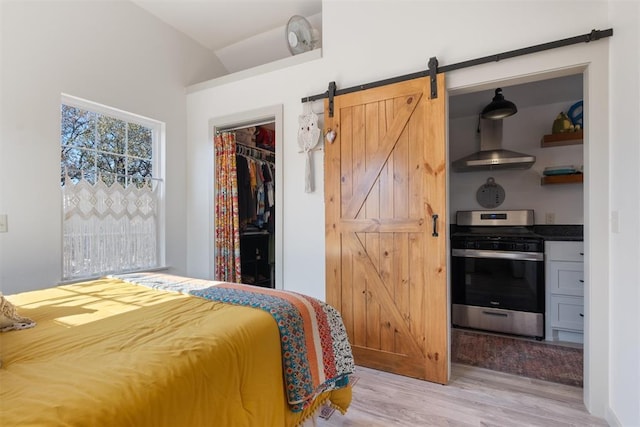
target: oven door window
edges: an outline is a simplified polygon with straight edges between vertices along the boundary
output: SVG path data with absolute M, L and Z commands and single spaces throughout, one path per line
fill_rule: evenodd
M 544 313 L 544 263 L 540 261 L 534 261 L 488 258 L 477 258 L 452 256 L 452 294 L 454 304 L 460 304 Z

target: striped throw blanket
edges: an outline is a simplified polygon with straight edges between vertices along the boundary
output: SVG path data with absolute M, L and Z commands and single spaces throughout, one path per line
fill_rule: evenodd
M 355 368 L 352 352 L 341 316 L 333 307 L 314 298 L 294 292 L 263 288 L 256 286 L 199 280 L 163 274 L 145 273 L 136 273 L 113 276 L 123 280 L 157 289 L 177 291 L 214 301 L 257 308 L 269 312 L 276 322 L 280 333 L 282 354 L 283 372 L 289 406 L 293 412 L 303 411 L 319 393 L 346 386 Z

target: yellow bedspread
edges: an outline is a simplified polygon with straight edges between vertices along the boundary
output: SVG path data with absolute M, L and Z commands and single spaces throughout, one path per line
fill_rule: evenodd
M 103 279 L 15 295 L 8 297 L 18 308 L 20 314 L 36 321 L 36 328 L 0 333 L 0 426 L 294 426 L 303 421 L 330 397 L 333 404 L 345 411 L 351 400 L 350 387 L 322 394 L 312 406 L 299 413 L 292 413 L 287 406 L 284 390 L 278 329 L 272 317 L 262 310 L 217 303 L 178 293 L 159 291 L 113 279 Z

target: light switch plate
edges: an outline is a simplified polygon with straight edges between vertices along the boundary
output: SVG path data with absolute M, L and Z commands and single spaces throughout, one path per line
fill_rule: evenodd
M 3 233 L 8 232 L 8 222 L 7 215 L 5 214 L 0 214 L 0 233 Z

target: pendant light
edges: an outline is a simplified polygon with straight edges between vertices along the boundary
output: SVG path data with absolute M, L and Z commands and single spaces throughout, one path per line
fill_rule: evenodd
M 502 94 L 502 89 L 498 87 L 495 91 L 495 95 L 491 103 L 486 106 L 481 113 L 481 118 L 486 119 L 496 120 L 511 116 L 517 112 L 517 108 L 513 102 L 506 100 Z

